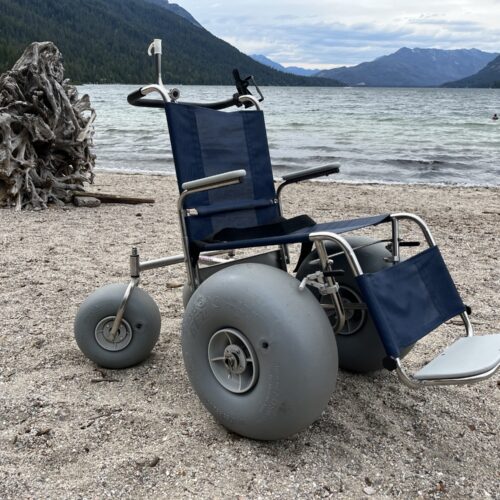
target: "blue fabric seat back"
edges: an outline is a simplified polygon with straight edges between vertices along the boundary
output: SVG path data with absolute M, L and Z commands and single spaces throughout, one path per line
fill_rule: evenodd
M 279 218 L 280 212 L 276 200 L 276 196 L 263 113 L 258 111 L 225 112 L 175 103 L 169 103 L 165 106 L 179 190 L 184 182 L 198 179 L 238 169 L 245 169 L 247 174 L 242 183 L 231 186 L 194 194 L 187 198 L 185 208 L 197 209 L 198 215 L 187 217 L 188 236 L 191 241 L 201 241 L 221 229 L 229 227 L 242 228 L 274 223 Z
M 365 274 L 357 277 L 358 284 L 388 355 L 394 358 L 399 357 L 402 348 L 410 346 L 446 321 L 465 311 L 465 306 L 462 301 L 437 246 L 428 249 L 396 265 L 372 274 Z

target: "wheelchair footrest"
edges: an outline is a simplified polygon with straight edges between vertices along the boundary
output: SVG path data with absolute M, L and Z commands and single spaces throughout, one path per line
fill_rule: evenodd
M 458 340 L 445 349 L 443 352 L 414 375 L 414 378 L 421 380 L 464 379 L 475 377 L 489 373 L 493 374 L 496 369 L 500 366 L 500 334 L 491 335 L 466 337 Z

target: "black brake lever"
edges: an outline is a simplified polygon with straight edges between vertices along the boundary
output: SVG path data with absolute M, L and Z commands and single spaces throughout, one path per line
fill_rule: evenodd
M 235 98 L 244 95 L 253 95 L 249 88 L 250 84 L 254 87 L 259 97 L 257 101 L 261 102 L 265 99 L 260 89 L 256 83 L 254 77 L 251 75 L 243 79 L 240 75 L 238 69 L 233 69 L 233 76 L 237 90 L 237 94 L 235 94 Z M 251 102 L 244 102 L 244 107 L 249 107 L 252 105 Z

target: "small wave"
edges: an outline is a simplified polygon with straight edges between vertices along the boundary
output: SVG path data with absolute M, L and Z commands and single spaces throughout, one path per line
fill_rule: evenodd
M 309 144 L 305 145 L 302 145 L 296 146 L 296 149 L 303 150 L 309 150 L 314 149 L 315 151 L 327 153 L 333 153 L 338 151 L 338 148 L 329 146 L 312 146 Z
M 449 162 L 442 160 L 434 160 L 412 159 L 387 159 L 380 162 L 398 166 L 413 165 L 422 165 L 429 166 L 440 165 L 444 165 Z

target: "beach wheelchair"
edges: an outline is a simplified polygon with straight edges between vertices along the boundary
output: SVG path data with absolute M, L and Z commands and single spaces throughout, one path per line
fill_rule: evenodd
M 248 91 L 253 79 L 242 79 L 235 71 L 237 93 L 228 101 L 206 104 L 180 103 L 178 90 L 167 91 L 161 83 L 145 86 L 128 96 L 132 105 L 165 108 L 180 195 L 177 206 L 184 254 L 142 262 L 135 247 L 130 257 L 130 284 L 112 284 L 99 289 L 80 306 L 75 322 L 76 342 L 87 357 L 105 368 L 126 368 L 147 359 L 159 336 L 161 319 L 158 307 L 147 293 L 138 287 L 141 273 L 150 269 L 185 263 L 188 278 L 183 293 L 185 309 L 182 328 L 182 352 L 189 381 L 205 407 L 227 429 L 250 438 L 268 440 L 284 438 L 304 429 L 321 416 L 335 388 L 338 368 L 362 373 L 383 369 L 394 371 L 402 382 L 412 388 L 438 385 L 471 383 L 490 378 L 500 366 L 500 335 L 474 336 L 467 306 L 463 303 L 429 228 L 419 216 L 406 213 L 390 213 L 319 224 L 306 215 L 286 219 L 279 202 L 284 188 L 294 183 L 337 173 L 338 166 L 318 167 L 286 175 L 274 184 L 259 87 L 256 97 Z M 402 359 L 416 342 L 445 322 L 459 315 L 466 334 L 412 375 L 404 368 Z M 416 224 L 428 248 L 406 259 L 401 258 L 401 247 L 417 245 L 400 238 L 400 223 Z M 386 240 L 347 235 L 356 230 L 385 224 L 390 230 Z M 290 273 L 289 245 L 301 245 L 294 273 Z M 157 39 L 151 46 L 160 76 L 161 45 Z M 237 258 L 236 249 L 261 249 Z M 159 92 L 161 99 L 145 98 L 151 92 Z M 225 112 L 222 108 L 237 107 L 237 111 Z

